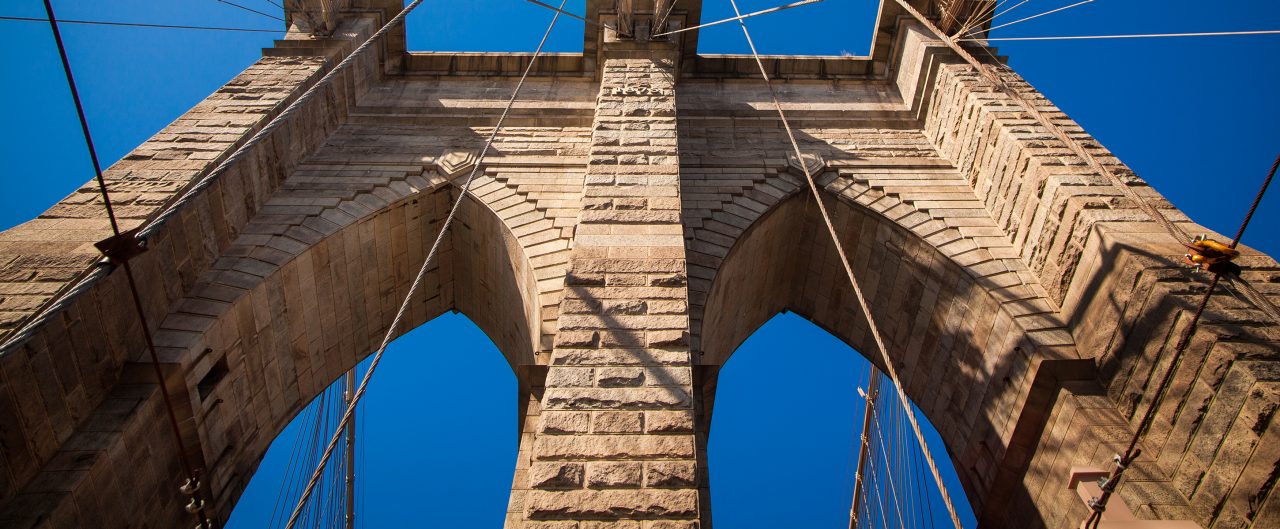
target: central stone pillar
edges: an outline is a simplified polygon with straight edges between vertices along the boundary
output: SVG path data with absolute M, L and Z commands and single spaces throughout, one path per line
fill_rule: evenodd
M 691 356 L 688 344 L 688 296 L 680 198 L 674 90 L 676 49 L 666 42 L 607 42 L 581 212 L 555 340 L 529 453 L 528 486 L 522 491 L 523 519 L 509 521 L 508 527 L 574 529 L 689 529 L 697 527 L 706 501 L 699 493 L 701 443 L 696 440 Z

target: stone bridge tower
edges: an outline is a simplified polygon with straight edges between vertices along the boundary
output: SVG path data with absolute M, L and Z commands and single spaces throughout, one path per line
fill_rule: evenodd
M 205 469 L 215 515 L 225 520 L 272 439 L 318 392 L 375 348 L 475 158 L 530 54 L 406 52 L 403 29 L 394 32 L 156 231 L 133 264 L 145 277 L 141 293 L 152 328 L 139 328 L 120 271 L 101 263 L 93 244 L 110 233 L 93 186 L 78 190 L 37 218 L 0 234 L 0 485 L 0 525 L 7 527 L 190 527 L 179 496 L 177 459 L 141 337 L 148 332 L 158 345 L 190 457 Z M 751 56 L 698 56 L 695 30 L 664 41 L 587 27 L 582 52 L 541 56 L 411 309 L 402 333 L 451 309 L 465 313 L 493 338 L 520 379 L 523 425 L 506 527 L 684 529 L 711 526 L 705 449 L 719 368 L 747 336 L 781 309 L 801 314 L 865 353 L 875 350 Z M 978 75 L 893 1 L 884 1 L 866 57 L 765 57 L 813 169 L 909 394 L 939 430 L 982 527 L 1075 528 L 1087 512 L 1067 483 L 1071 467 L 1107 467 L 1150 404 L 1175 340 L 1207 282 L 1181 268 L 1184 247 Z M 1191 519 L 1207 528 L 1279 527 L 1280 500 L 1272 490 L 1280 457 L 1280 329 L 1249 304 L 1222 295 L 1206 313 L 1119 496 L 1140 518 Z M 109 169 L 106 176 L 128 228 L 142 223 L 239 146 L 399 10 L 400 0 L 347 0 L 315 16 L 288 13 L 295 24 L 259 61 Z M 588 0 L 586 18 L 637 29 L 652 23 L 653 1 Z M 1280 265 L 1246 248 L 1245 275 L 1277 299 Z M 1190 233 L 1204 232 L 1135 176 L 1128 184 Z M 700 1 L 678 0 L 669 22 L 687 27 L 699 23 Z M 1064 115 L 1056 116 L 1116 171 L 1128 171 Z M 1058 112 L 1010 71 L 1005 76 L 1045 111 Z M 913 0 L 927 14 L 955 8 Z

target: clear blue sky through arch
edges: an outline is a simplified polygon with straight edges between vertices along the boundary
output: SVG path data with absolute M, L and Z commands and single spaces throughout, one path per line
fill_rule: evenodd
M 1265 171 L 1280 149 L 1280 101 L 1275 96 L 1280 77 L 1280 36 L 1255 36 L 1117 41 L 1008 42 L 999 47 L 1012 66 L 1182 210 L 1215 231 L 1232 234 Z M 63 32 L 103 162 L 117 160 L 257 59 L 273 35 L 67 25 Z M 0 52 L 6 82 L 0 84 L 0 117 L 6 125 L 0 147 L 0 230 L 32 218 L 91 178 L 92 174 L 49 30 L 44 23 L 0 21 L 10 41 Z M 1280 29 L 1280 3 L 1269 0 L 1102 0 L 995 32 L 997 37 L 1265 29 Z M 411 50 L 532 50 L 551 15 L 520 0 L 474 0 L 466 2 L 427 1 L 408 22 Z M 827 0 L 821 4 L 748 21 L 762 53 L 858 54 L 866 46 L 865 0 Z M 63 18 L 274 28 L 280 23 L 212 0 L 122 0 L 95 2 L 54 1 Z M 443 317 L 399 340 L 388 360 L 402 367 L 375 380 L 371 398 L 386 390 L 397 375 L 434 368 L 460 354 L 501 363 L 501 355 L 478 352 L 491 344 L 461 317 Z M 450 527 L 493 527 L 499 520 L 509 481 L 515 434 L 514 383 L 491 411 L 504 423 L 476 442 L 490 442 L 493 459 L 479 462 L 494 473 L 482 492 L 454 498 L 453 509 L 482 516 Z M 423 404 L 419 399 L 389 399 L 364 438 L 377 443 L 376 423 L 418 427 L 394 439 L 424 451 L 441 438 L 438 424 L 413 423 L 410 407 Z M 1280 256 L 1280 188 L 1264 202 L 1244 243 Z M 716 489 L 716 514 L 722 528 L 778 527 L 795 520 L 756 518 L 735 525 L 732 504 L 750 497 L 713 473 Z M 582 24 L 562 18 L 549 44 L 550 51 L 580 51 Z M 742 51 L 741 34 L 725 27 L 702 34 L 703 51 Z M 0 7 L 0 16 L 43 17 L 40 0 L 13 0 Z M 1026 16 L 1071 3 L 1064 0 L 1032 0 L 1014 13 Z M 802 460 L 794 468 L 796 481 L 828 461 Z M 726 13 L 728 1 L 707 0 L 707 13 Z M 785 2 L 757 0 L 743 2 L 743 9 L 756 9 Z M 726 368 L 749 380 L 752 362 Z M 263 0 L 238 0 L 264 12 L 276 9 Z M 842 418 L 839 408 L 857 400 L 853 394 L 826 411 Z M 459 395 L 461 378 L 438 382 Z M 414 475 L 443 483 L 454 475 Z M 584 0 L 571 0 L 570 9 L 580 13 Z M 391 516 L 373 527 L 408 520 Z M 423 398 L 429 392 L 419 389 L 409 395 Z

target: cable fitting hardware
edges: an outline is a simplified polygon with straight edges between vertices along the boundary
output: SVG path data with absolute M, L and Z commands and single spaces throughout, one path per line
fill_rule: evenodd
M 1097 497 L 1093 497 L 1088 501 L 1088 505 L 1091 510 L 1097 513 L 1101 513 L 1105 511 L 1106 505 Z
M 1185 245 L 1190 251 L 1183 256 L 1191 266 L 1208 270 L 1217 273 L 1227 273 L 1233 270 L 1238 273 L 1239 267 L 1230 262 L 1240 255 L 1239 251 L 1232 247 L 1209 238 L 1204 235 L 1199 235 L 1192 240 L 1190 244 Z
M 183 484 L 179 486 L 179 490 L 183 495 L 192 496 L 200 489 L 201 484 L 198 478 L 188 478 Z
M 204 510 L 205 504 L 203 500 L 199 500 L 193 497 L 185 507 L 185 509 L 188 513 L 195 514 Z
M 145 240 L 136 236 L 137 228 L 117 234 L 94 244 L 99 251 L 113 262 L 118 263 L 123 263 L 145 252 L 147 248 Z

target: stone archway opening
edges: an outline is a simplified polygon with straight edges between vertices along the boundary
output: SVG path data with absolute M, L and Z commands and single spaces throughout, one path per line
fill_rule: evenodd
M 935 460 L 951 459 L 973 511 L 982 512 L 989 497 L 999 498 L 1009 491 L 995 489 L 994 476 L 1013 463 L 1007 458 L 1015 430 L 1035 427 L 1022 424 L 1026 381 L 1034 375 L 1035 360 L 1046 354 L 1029 340 L 991 292 L 995 289 L 918 235 L 885 216 L 834 193 L 824 197 L 908 395 L 937 430 L 947 449 L 935 454 Z M 711 378 L 748 337 L 779 312 L 794 312 L 859 351 L 881 369 L 882 362 L 812 199 L 807 193 L 795 193 L 779 200 L 751 223 L 722 260 L 703 304 L 703 317 L 693 333 L 700 346 L 700 362 Z
M 356 508 L 361 525 L 372 527 L 396 526 L 427 508 L 435 521 L 452 527 L 501 525 L 517 455 L 519 419 L 510 402 L 518 387 L 515 375 L 490 337 L 463 313 L 444 313 L 396 339 L 388 349 L 357 411 L 356 468 Z M 229 529 L 279 527 L 298 498 L 300 475 L 311 472 L 319 450 L 315 445 L 327 441 L 336 419 L 331 400 L 342 395 L 344 383 L 340 377 L 327 391 L 329 402 L 319 396 L 300 411 L 272 442 L 226 524 Z M 341 499 L 317 497 L 315 501 L 328 502 L 322 510 L 341 512 Z M 366 372 L 371 358 L 364 358 L 356 369 L 360 377 Z M 316 416 L 327 413 L 328 421 L 316 421 Z
M 837 527 L 848 523 L 849 519 L 865 404 L 857 389 L 867 389 L 869 361 L 846 343 L 796 313 L 782 313 L 771 318 L 742 343 L 718 374 L 714 416 L 708 436 L 708 469 L 715 525 L 727 529 L 763 526 Z M 910 518 L 949 524 L 932 481 L 915 482 L 919 497 L 904 503 L 902 510 L 914 506 Z M 976 523 L 961 491 L 955 469 L 944 461 L 939 465 L 967 528 Z M 899 464 L 916 456 L 912 445 L 901 438 L 889 450 Z M 931 424 L 922 419 L 921 425 L 935 455 L 941 457 L 946 451 Z M 896 401 L 882 403 L 891 408 L 897 406 Z M 887 413 L 881 424 L 890 422 Z M 878 451 L 870 456 L 884 458 Z

